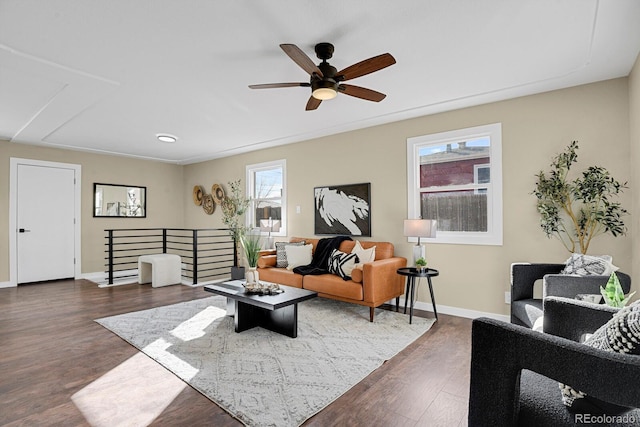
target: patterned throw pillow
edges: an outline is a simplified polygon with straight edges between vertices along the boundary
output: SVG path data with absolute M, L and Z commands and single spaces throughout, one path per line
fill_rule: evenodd
M 351 253 L 347 254 L 336 249 L 334 249 L 331 254 L 328 261 L 328 269 L 330 273 L 335 274 L 339 276 L 345 280 L 349 280 L 351 279 L 350 275 L 355 266 L 358 261 L 358 257 L 355 253 Z
M 306 243 L 303 241 L 294 243 L 286 242 L 275 242 L 276 250 L 276 268 L 286 268 L 288 265 L 286 254 L 285 246 L 290 245 L 298 246 L 302 246 Z
M 619 269 L 611 263 L 612 259 L 611 257 L 606 255 L 600 256 L 594 256 L 578 254 L 573 254 L 566 262 L 566 265 L 561 274 L 569 274 L 585 276 L 588 275 L 604 275 L 608 276 L 613 272 Z
M 583 343 L 589 346 L 610 352 L 614 352 L 640 355 L 640 299 L 630 305 L 621 309 L 604 325 L 597 330 Z M 618 415 L 634 409 L 605 402 L 590 396 L 567 385 L 559 383 L 563 402 L 568 408 L 570 412 L 578 413 Z

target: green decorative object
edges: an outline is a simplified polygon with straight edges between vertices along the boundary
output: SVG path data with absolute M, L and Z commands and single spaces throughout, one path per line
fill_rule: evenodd
M 537 199 L 537 209 L 541 216 L 540 225 L 548 237 L 556 236 L 570 253 L 578 252 L 586 255 L 591 241 L 597 235 L 609 233 L 615 237 L 626 234 L 627 229 L 621 217 L 628 213 L 620 204 L 612 199 L 617 196 L 626 188 L 626 183 L 619 183 L 604 167 L 592 166 L 583 171 L 581 175 L 574 179 L 569 178 L 571 167 L 577 160 L 578 141 L 573 141 L 566 150 L 555 157 L 551 164 L 551 170 L 547 173 L 542 171 L 536 175 L 537 181 L 533 193 Z
M 624 307 L 628 303 L 630 299 L 635 293 L 635 291 L 629 294 L 625 297 L 624 293 L 617 276 L 614 271 L 610 276 L 605 288 L 600 287 L 600 291 L 603 297 L 606 304 L 613 307 L 620 308 Z
M 418 258 L 415 262 L 416 266 L 421 267 L 426 267 L 427 263 L 425 259 L 421 257 L 422 258 Z

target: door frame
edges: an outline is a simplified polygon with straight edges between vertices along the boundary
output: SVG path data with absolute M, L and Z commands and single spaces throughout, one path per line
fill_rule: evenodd
M 74 170 L 74 214 L 75 218 L 74 225 L 74 256 L 75 260 L 74 269 L 74 278 L 77 279 L 81 278 L 81 165 L 11 157 L 10 162 L 9 205 L 9 286 L 17 287 L 17 268 L 18 264 L 17 249 L 18 230 L 17 226 L 18 190 L 17 175 L 19 165 L 60 168 Z

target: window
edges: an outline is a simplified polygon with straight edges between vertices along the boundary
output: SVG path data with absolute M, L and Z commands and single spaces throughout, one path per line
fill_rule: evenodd
M 501 123 L 411 138 L 407 139 L 408 181 L 408 218 L 434 219 L 438 221 L 437 237 L 432 242 L 441 243 L 502 245 L 502 212 Z
M 251 201 L 247 214 L 247 225 L 253 228 L 260 228 L 263 234 L 269 234 L 273 236 L 286 236 L 286 191 L 285 187 L 286 177 L 286 160 L 275 161 L 247 166 L 246 171 L 247 193 Z

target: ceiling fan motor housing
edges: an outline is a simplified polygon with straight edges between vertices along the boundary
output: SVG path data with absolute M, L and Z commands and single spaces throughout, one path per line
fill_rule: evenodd
M 324 43 L 320 43 L 316 44 L 315 49 L 316 54 L 319 59 L 326 60 L 331 58 L 334 52 L 334 47 L 331 43 L 323 42 Z

